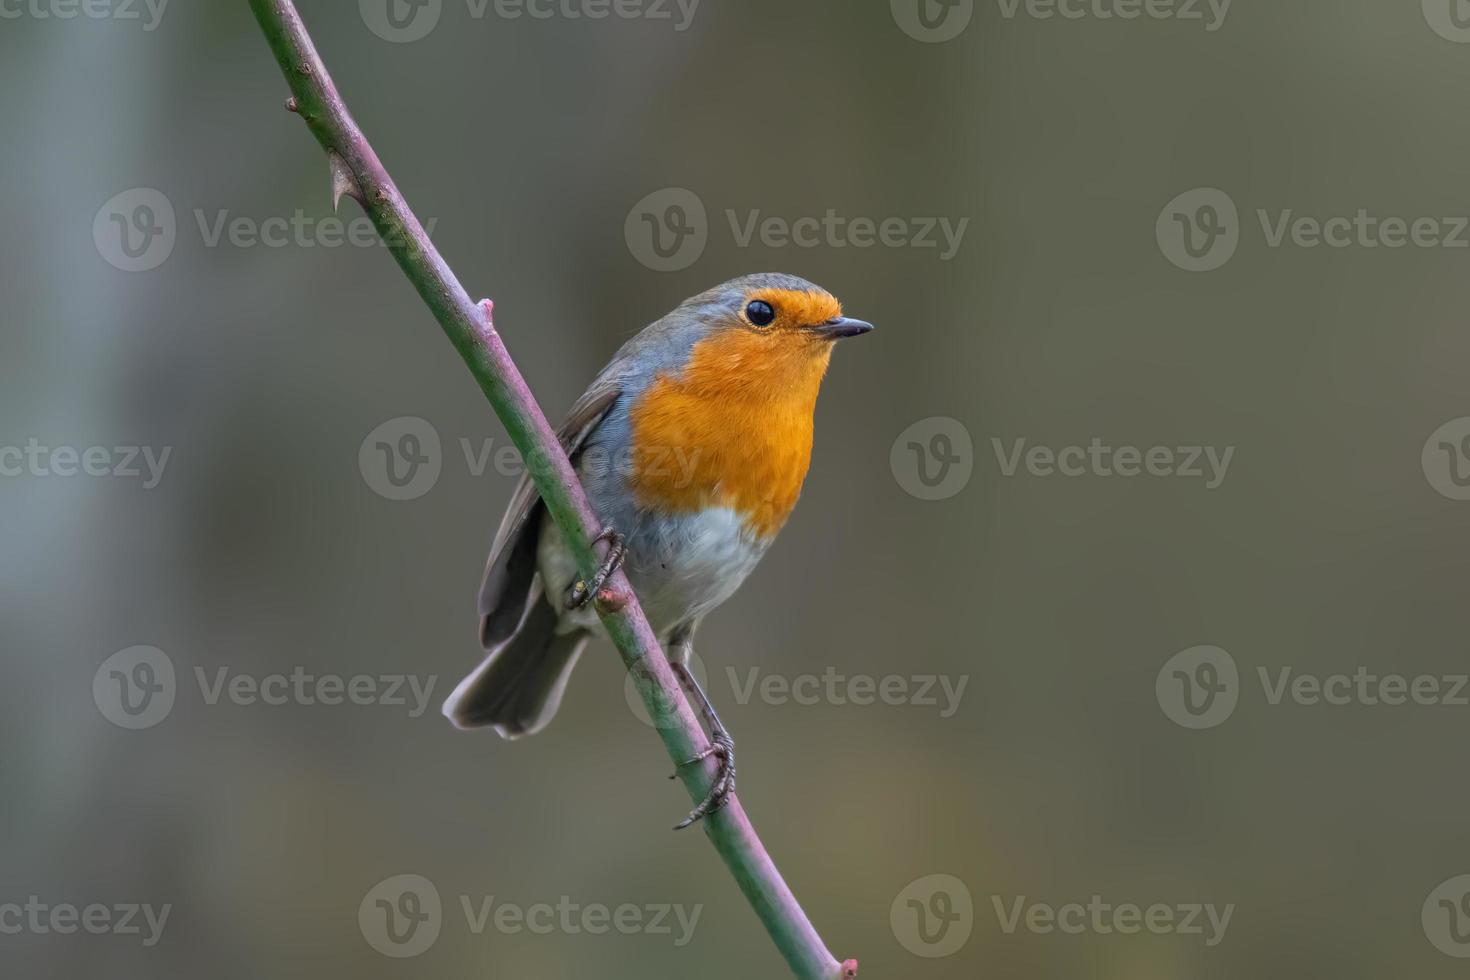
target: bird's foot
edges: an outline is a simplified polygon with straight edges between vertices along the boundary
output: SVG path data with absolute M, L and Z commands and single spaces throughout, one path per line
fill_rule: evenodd
M 605 542 L 608 546 L 607 554 L 591 580 L 580 580 L 575 583 L 570 593 L 567 603 L 568 610 L 580 609 L 598 595 L 607 581 L 622 565 L 626 556 L 626 542 L 622 535 L 611 527 L 607 527 L 591 542 L 594 547 L 601 542 Z
M 720 761 L 719 770 L 710 791 L 702 802 L 691 811 L 688 817 L 673 829 L 680 830 L 684 829 L 723 807 L 735 791 L 736 781 L 735 747 L 733 739 L 725 731 L 718 731 L 713 736 L 711 745 L 697 756 L 681 764 L 681 768 L 696 765 L 712 755 Z M 676 773 L 669 778 L 678 778 Z

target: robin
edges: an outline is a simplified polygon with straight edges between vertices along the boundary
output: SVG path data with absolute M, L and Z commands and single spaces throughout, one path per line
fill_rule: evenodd
M 479 596 L 484 662 L 460 683 L 444 705 L 444 713 L 460 729 L 491 727 L 508 740 L 537 733 L 554 717 L 573 669 L 590 636 L 605 635 L 590 600 L 621 564 L 682 685 L 703 714 L 721 770 L 709 794 L 678 827 L 686 827 L 722 806 L 735 787 L 734 743 L 687 665 L 702 618 L 733 595 L 769 548 L 795 506 L 809 466 L 816 398 L 836 340 L 870 332 L 872 324 L 842 316 L 841 304 L 827 291 L 790 274 L 760 274 L 738 278 L 691 298 L 628 341 L 573 407 L 557 432 L 604 527 L 605 559 L 591 582 L 583 581 L 555 523 L 548 518 L 529 475 L 520 481 L 493 542 Z

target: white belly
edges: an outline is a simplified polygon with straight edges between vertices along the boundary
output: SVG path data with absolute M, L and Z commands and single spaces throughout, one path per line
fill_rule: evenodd
M 625 536 L 629 548 L 625 569 L 653 628 L 662 637 L 679 624 L 697 620 L 729 598 L 755 567 L 768 544 L 749 532 L 737 512 L 727 508 L 710 508 L 695 514 L 666 517 L 643 514 L 634 528 L 618 528 Z M 544 520 L 538 551 L 541 574 L 555 605 L 563 606 L 568 592 L 579 576 L 552 520 Z M 602 632 L 595 611 L 590 607 L 563 615 L 563 626 Z

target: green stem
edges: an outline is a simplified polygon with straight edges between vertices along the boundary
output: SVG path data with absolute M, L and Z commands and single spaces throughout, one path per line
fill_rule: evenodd
M 589 578 L 599 560 L 591 544 L 601 528 L 569 460 L 495 329 L 491 302 L 474 303 L 429 238 L 348 111 L 291 0 L 250 0 L 251 6 L 294 95 L 287 107 L 298 113 L 330 157 L 336 187 L 359 200 L 402 269 L 459 352 L 524 458 L 547 509 L 572 549 L 582 575 Z M 856 960 L 839 964 L 827 949 L 767 853 L 736 797 L 701 823 L 796 977 L 802 980 L 840 980 L 857 976 Z M 676 764 L 697 755 L 709 745 L 625 576 L 619 571 L 607 584 L 612 601 L 599 601 L 598 612 L 659 729 L 669 756 Z M 713 758 L 702 765 L 679 768 L 692 800 L 702 800 L 717 773 Z

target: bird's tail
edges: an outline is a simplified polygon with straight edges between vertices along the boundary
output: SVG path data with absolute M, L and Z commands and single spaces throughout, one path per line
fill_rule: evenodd
M 442 712 L 461 730 L 493 726 L 503 738 L 514 739 L 536 733 L 546 726 L 556 713 L 576 663 L 589 637 L 583 630 L 557 634 L 559 616 L 543 595 L 534 597 L 514 633 L 490 647 L 483 663 L 461 682 L 445 702 Z

